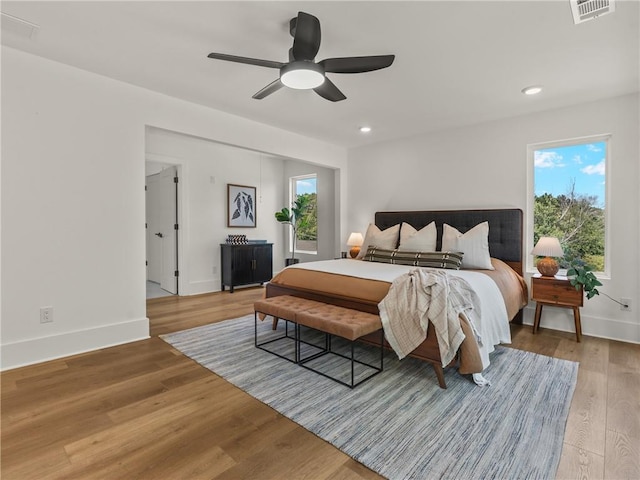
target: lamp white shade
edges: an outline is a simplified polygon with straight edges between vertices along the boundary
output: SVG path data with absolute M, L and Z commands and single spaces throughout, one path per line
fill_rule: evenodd
M 354 233 L 351 233 L 348 239 L 347 244 L 349 246 L 360 246 L 363 244 L 364 240 L 363 236 L 361 233 L 357 232 L 352 232 Z
M 531 253 L 536 256 L 553 257 L 562 257 L 564 253 L 557 237 L 541 237 L 536 244 Z

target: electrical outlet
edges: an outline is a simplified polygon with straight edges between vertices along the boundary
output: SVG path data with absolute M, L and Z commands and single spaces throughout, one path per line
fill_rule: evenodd
M 631 299 L 627 298 L 622 298 L 621 297 L 620 302 L 623 305 L 620 305 L 620 309 L 624 311 L 631 311 Z
M 52 323 L 53 321 L 53 307 L 49 306 L 47 307 L 41 307 L 40 310 L 40 323 Z
M 217 266 L 213 266 L 212 268 L 212 272 L 213 274 L 217 274 Z

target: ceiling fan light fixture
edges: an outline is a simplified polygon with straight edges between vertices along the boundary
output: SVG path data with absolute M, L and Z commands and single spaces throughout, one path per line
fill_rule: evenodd
M 286 86 L 295 89 L 312 89 L 321 85 L 325 79 L 324 72 L 321 66 L 312 62 L 304 61 L 296 61 L 283 66 L 280 72 L 280 81 Z
M 209 54 L 208 58 L 264 67 L 269 68 L 279 69 L 279 77 L 253 95 L 253 99 L 260 100 L 285 87 L 296 89 L 312 89 L 321 97 L 332 102 L 339 102 L 347 98 L 329 78 L 325 77 L 325 73 L 351 74 L 369 72 L 386 68 L 392 65 L 396 55 L 382 55 L 328 58 L 316 63 L 315 58 L 320 48 L 321 36 L 320 22 L 317 17 L 299 10 L 297 17 L 291 19 L 289 23 L 289 31 L 293 39 L 293 45 L 289 50 L 288 63 L 239 56 L 213 52 Z

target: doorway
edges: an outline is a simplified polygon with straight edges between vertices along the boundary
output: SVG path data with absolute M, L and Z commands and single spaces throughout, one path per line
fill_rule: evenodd
M 174 165 L 163 165 L 158 173 L 147 175 L 145 184 L 146 198 L 146 252 L 147 298 L 154 298 L 179 294 L 178 241 L 179 224 L 178 213 L 178 168 Z

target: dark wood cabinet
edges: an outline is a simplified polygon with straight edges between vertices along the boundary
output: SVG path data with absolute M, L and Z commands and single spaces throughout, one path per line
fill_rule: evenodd
M 221 288 L 223 292 L 226 286 L 230 287 L 230 292 L 233 293 L 235 286 L 255 284 L 262 284 L 270 280 L 273 276 L 272 263 L 272 243 L 261 243 L 259 244 L 221 244 Z

